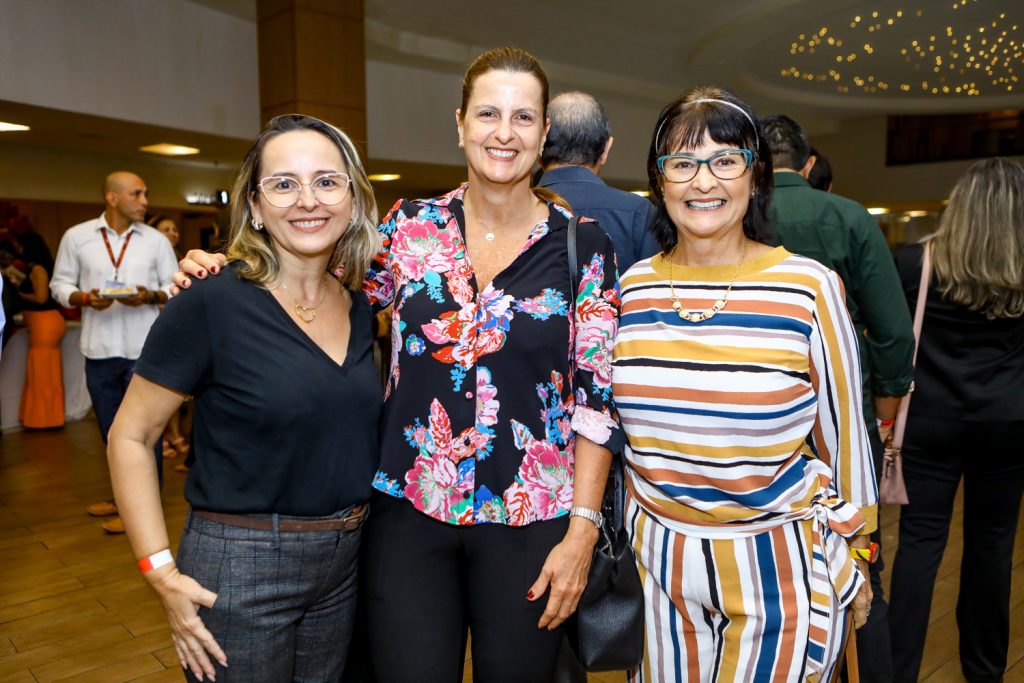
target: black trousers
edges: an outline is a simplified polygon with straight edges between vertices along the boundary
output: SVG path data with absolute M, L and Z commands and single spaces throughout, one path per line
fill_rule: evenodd
M 379 683 L 459 683 L 463 675 L 467 631 L 471 633 L 473 683 L 543 683 L 551 680 L 563 635 L 563 627 L 550 631 L 537 629 L 548 594 L 531 603 L 526 597 L 551 549 L 563 538 L 569 522 L 567 517 L 517 528 L 494 524 L 460 527 L 439 522 L 416 510 L 410 502 L 376 494 L 364 533 L 366 606 L 369 620 L 369 641 L 374 672 Z
M 85 358 L 86 383 L 103 443 L 107 444 L 107 436 L 133 375 L 135 360 L 123 358 L 91 359 Z M 161 490 L 164 482 L 162 445 L 159 438 L 154 449 L 154 454 L 159 484 Z
M 868 620 L 856 633 L 860 679 L 862 683 L 893 683 L 893 666 L 890 642 L 889 608 L 886 602 L 881 579 L 884 563 L 880 555 L 878 560 L 869 566 L 869 578 L 873 595 Z M 876 478 L 880 477 L 882 457 L 885 451 L 876 426 L 873 422 L 866 425 L 871 447 Z M 881 507 L 879 506 L 878 528 L 871 536 L 872 541 L 881 544 Z M 844 665 L 843 680 L 847 680 Z
M 899 544 L 893 570 L 890 607 L 893 655 L 897 681 L 918 681 L 935 579 L 947 541 L 954 499 L 962 477 L 964 486 L 963 545 L 956 616 L 960 634 L 960 655 L 963 674 L 972 683 L 999 682 L 1006 666 L 1009 637 L 1009 608 L 1013 546 L 1024 488 L 1024 422 L 969 422 L 923 416 L 911 417 L 904 445 L 904 473 L 910 503 L 901 510 Z

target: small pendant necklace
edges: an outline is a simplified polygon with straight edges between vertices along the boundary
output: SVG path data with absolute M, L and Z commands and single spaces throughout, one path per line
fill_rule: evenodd
M 496 237 L 494 231 L 480 218 L 467 201 L 469 195 L 463 200 L 463 204 L 475 220 L 480 223 L 486 232 L 485 233 L 484 238 L 488 241 L 494 241 L 495 237 Z M 527 212 L 533 208 L 532 204 L 527 209 L 521 212 L 511 220 L 506 223 L 506 225 L 515 225 Z
M 748 239 L 744 237 L 739 263 L 731 281 L 723 297 L 715 302 L 711 307 L 701 311 L 693 311 L 685 310 L 674 289 L 672 262 L 672 257 L 674 256 L 675 248 L 668 255 L 669 284 L 671 294 L 672 306 L 681 319 L 694 323 L 700 323 L 713 317 L 726 306 L 731 291 L 740 273 L 747 251 Z
M 327 275 L 325 274 L 321 282 L 323 286 L 319 300 L 315 306 L 307 306 L 300 304 L 288 289 L 286 283 L 282 282 L 281 286 L 291 299 L 294 305 L 294 312 L 297 318 L 308 324 L 313 322 L 317 316 L 317 309 L 324 303 L 327 294 L 326 279 Z

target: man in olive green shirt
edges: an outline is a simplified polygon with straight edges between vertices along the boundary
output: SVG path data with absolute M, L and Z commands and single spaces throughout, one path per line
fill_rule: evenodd
M 864 401 L 863 411 L 874 456 L 876 476 L 880 475 L 883 442 L 889 435 L 900 398 L 908 393 L 913 377 L 914 336 L 912 322 L 891 253 L 876 220 L 858 202 L 810 187 L 806 179 L 814 163 L 806 136 L 796 122 L 786 116 L 776 115 L 760 120 L 772 154 L 775 188 L 769 215 L 774 241 L 790 251 L 813 259 L 836 271 L 844 282 L 847 307 L 859 337 Z M 871 564 L 871 581 L 874 594 L 869 620 L 857 633 L 859 651 L 871 655 L 861 659 L 861 677 L 865 683 L 891 681 L 893 676 L 887 612 L 880 581 L 881 563 Z M 881 535 L 876 531 L 871 540 L 878 542 Z

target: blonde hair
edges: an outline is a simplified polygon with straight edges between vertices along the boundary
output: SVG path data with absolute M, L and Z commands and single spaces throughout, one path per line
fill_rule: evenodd
M 940 220 L 939 229 L 933 240 L 932 259 L 938 289 L 948 300 L 984 314 L 990 319 L 1020 317 L 1024 312 L 1024 166 L 1006 158 L 991 158 L 973 164 L 958 181 L 950 196 L 948 205 Z
M 328 262 L 328 272 L 334 273 L 342 269 L 339 279 L 343 286 L 351 290 L 359 289 L 369 268 L 370 261 L 379 251 L 381 243 L 377 229 L 377 209 L 373 191 L 355 147 L 349 137 L 339 129 L 314 117 L 295 114 L 274 117 L 252 144 L 241 166 L 233 188 L 231 202 L 231 221 L 226 250 L 229 262 L 238 261 L 244 264 L 238 271 L 242 277 L 263 284 L 274 282 L 279 275 L 280 265 L 274 244 L 267 233 L 252 226 L 253 217 L 250 202 L 258 199 L 262 152 L 268 141 L 283 133 L 297 131 L 314 131 L 327 137 L 340 151 L 352 182 L 353 205 L 351 222 L 339 240 Z

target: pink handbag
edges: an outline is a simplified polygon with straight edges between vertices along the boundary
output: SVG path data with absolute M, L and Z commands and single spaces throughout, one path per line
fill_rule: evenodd
M 901 450 L 905 434 L 907 418 L 911 396 L 914 388 L 912 384 L 910 392 L 900 403 L 893 434 L 884 451 L 879 489 L 880 503 L 905 505 L 909 502 L 903 476 Z M 916 365 L 917 352 L 920 342 L 922 325 L 930 278 L 930 242 L 926 242 L 923 249 L 923 259 L 920 283 L 913 324 L 915 339 L 914 364 Z

